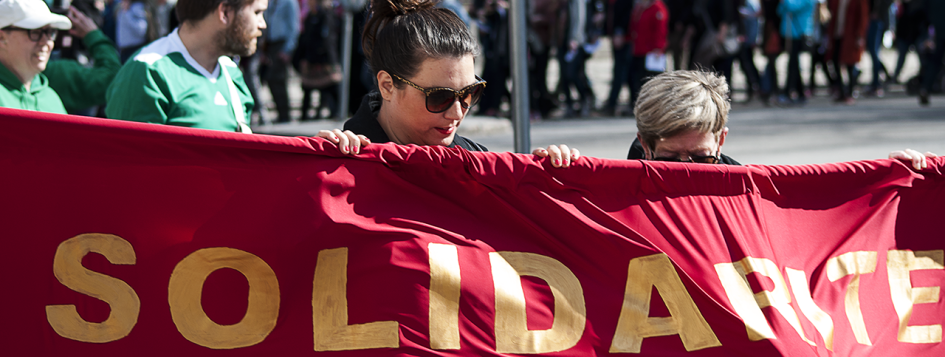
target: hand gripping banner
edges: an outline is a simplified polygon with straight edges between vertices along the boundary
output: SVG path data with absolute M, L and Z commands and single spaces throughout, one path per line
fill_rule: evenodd
M 944 235 L 940 224 L 945 210 L 944 158 L 931 160 L 929 168 L 915 173 L 897 161 L 883 160 L 802 166 L 725 166 L 581 158 L 575 167 L 558 170 L 531 155 L 465 152 L 459 149 L 371 144 L 358 157 L 343 157 L 333 145 L 320 139 L 237 134 L 3 109 L 0 113 L 0 200 L 3 210 L 0 239 L 3 245 L 0 344 L 5 355 L 154 356 L 417 356 L 552 355 L 731 356 L 942 355 Z

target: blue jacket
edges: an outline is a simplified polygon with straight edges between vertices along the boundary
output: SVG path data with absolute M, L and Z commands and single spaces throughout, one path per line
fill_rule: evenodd
M 783 37 L 790 39 L 796 39 L 812 35 L 814 27 L 813 24 L 813 15 L 817 0 L 782 0 L 778 7 L 777 11 L 781 18 L 781 33 Z
M 296 47 L 300 29 L 299 3 L 295 0 L 270 0 L 269 6 L 264 13 L 264 17 L 267 25 L 265 32 L 265 39 L 270 42 L 285 41 L 280 52 L 289 54 L 293 53 Z

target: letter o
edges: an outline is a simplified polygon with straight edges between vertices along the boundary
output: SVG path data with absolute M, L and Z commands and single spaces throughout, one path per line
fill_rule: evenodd
M 182 336 L 195 344 L 214 349 L 231 349 L 251 346 L 262 342 L 275 327 L 278 317 L 280 302 L 280 292 L 277 278 L 274 272 L 264 260 L 250 253 L 232 248 L 217 247 L 201 249 L 191 254 L 178 263 L 171 276 L 168 289 L 168 299 L 172 319 Z M 211 273 L 224 268 L 234 269 L 245 276 L 249 284 L 248 304 L 246 314 L 240 322 L 232 325 L 221 325 L 211 320 L 202 307 L 201 302 L 203 284 Z

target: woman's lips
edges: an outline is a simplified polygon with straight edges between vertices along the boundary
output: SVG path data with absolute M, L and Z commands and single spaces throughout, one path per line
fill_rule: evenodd
M 437 131 L 444 135 L 449 135 L 453 133 L 455 131 L 456 127 L 448 127 L 444 128 L 439 127 L 435 128 Z

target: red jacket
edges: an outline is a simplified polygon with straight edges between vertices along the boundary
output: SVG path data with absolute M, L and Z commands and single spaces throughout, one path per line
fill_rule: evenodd
M 863 0 L 849 0 L 847 8 L 842 39 L 840 45 L 840 63 L 846 65 L 853 65 L 859 63 L 865 48 L 865 44 L 859 41 L 865 39 L 869 21 L 869 11 L 868 4 Z M 835 41 L 836 26 L 839 16 L 838 17 L 840 0 L 828 0 L 828 7 L 832 15 L 830 23 L 828 26 L 828 35 L 831 40 L 827 55 L 829 58 L 833 58 L 833 52 L 837 50 Z
M 665 50 L 668 31 L 668 21 L 669 15 L 666 5 L 660 0 L 654 0 L 649 6 L 644 8 L 642 4 L 645 0 L 639 0 L 638 5 L 634 7 L 631 24 L 629 30 L 630 35 L 634 43 L 633 56 L 643 56 L 654 50 Z

